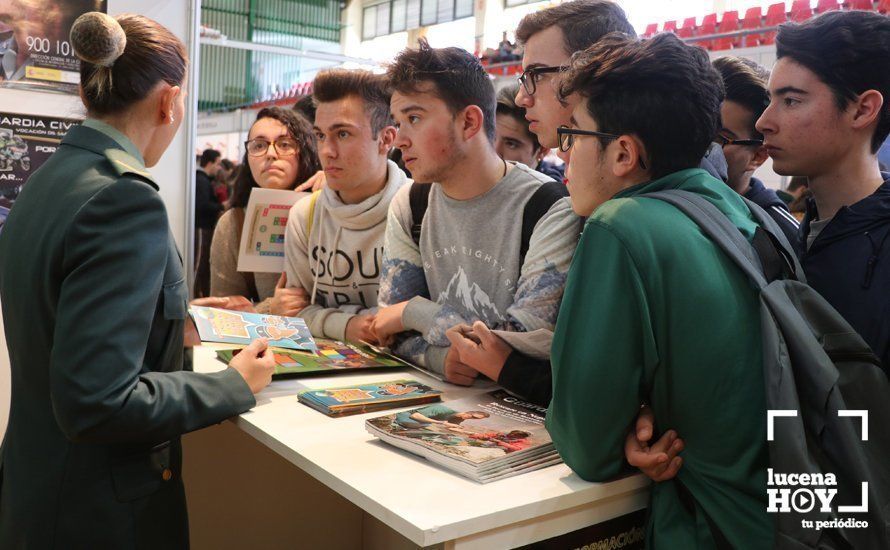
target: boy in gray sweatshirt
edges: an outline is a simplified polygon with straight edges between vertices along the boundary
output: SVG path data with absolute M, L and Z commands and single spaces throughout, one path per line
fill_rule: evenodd
M 456 383 L 470 385 L 478 372 L 460 363 L 444 332 L 452 326 L 481 320 L 491 328 L 520 332 L 554 328 L 568 269 L 581 228 L 580 219 L 572 212 L 564 186 L 525 166 L 502 161 L 494 150 L 495 118 L 495 92 L 483 68 L 470 54 L 456 48 L 432 49 L 422 40 L 419 50 L 403 50 L 387 73 L 394 93 L 390 107 L 399 130 L 395 144 L 416 181 L 436 183 L 403 187 L 394 197 L 388 217 L 379 300 L 380 307 L 372 330 L 383 343 L 393 342 L 396 353 Z M 522 387 L 506 387 L 522 396 Z
M 387 214 L 392 199 L 408 180 L 404 172 L 386 158 L 396 136 L 389 112 L 389 93 L 384 79 L 367 71 L 328 70 L 319 74 L 314 81 L 314 98 L 317 108 L 314 128 L 320 160 L 326 179 L 326 186 L 295 204 L 290 213 L 285 239 L 285 266 L 288 284 L 304 288 L 310 295 L 310 304 L 297 314 L 305 319 L 313 336 L 354 341 L 376 341 L 369 329 L 376 308 Z

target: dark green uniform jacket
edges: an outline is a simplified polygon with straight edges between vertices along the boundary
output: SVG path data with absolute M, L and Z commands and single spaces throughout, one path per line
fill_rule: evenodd
M 242 377 L 232 369 L 211 375 L 182 371 L 184 321 L 186 317 L 187 289 L 180 256 L 170 231 L 165 207 L 132 142 L 109 127 L 91 120 L 70 130 L 56 153 L 29 180 L 16 203 L 0 236 L 0 293 L 12 373 L 12 400 L 9 424 L 0 455 L 0 548 L 69 549 L 185 548 L 188 544 L 187 516 L 181 474 L 180 435 L 218 422 L 251 408 L 256 403 Z
M 646 546 L 661 549 L 713 549 L 715 545 L 705 512 L 734 547 L 754 550 L 771 548 L 773 521 L 766 511 L 766 407 L 758 295 L 741 270 L 680 211 L 666 202 L 638 195 L 668 189 L 680 189 L 699 194 L 717 206 L 750 240 L 757 225 L 737 193 L 702 170 L 692 168 L 625 190 L 599 207 L 587 222 L 570 269 L 552 346 L 553 394 L 546 425 L 565 462 L 584 480 L 603 481 L 624 473 L 624 440 L 643 402 L 650 402 L 656 418 L 656 438 L 667 428 L 676 429 L 686 445 L 679 477 L 693 499 L 680 499 L 677 481 L 656 483 L 652 490 Z

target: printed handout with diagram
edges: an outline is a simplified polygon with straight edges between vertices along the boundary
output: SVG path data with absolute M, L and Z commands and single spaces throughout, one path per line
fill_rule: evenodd
M 245 213 L 245 219 L 240 242 L 237 270 L 243 272 L 257 272 L 280 273 L 284 270 L 284 239 L 289 211 L 294 204 L 308 193 L 283 190 L 253 188 Z

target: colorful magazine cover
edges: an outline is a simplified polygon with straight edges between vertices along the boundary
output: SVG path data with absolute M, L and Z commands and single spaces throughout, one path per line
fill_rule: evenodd
M 483 483 L 558 463 L 559 459 L 544 425 L 545 409 L 519 399 L 502 390 L 491 392 L 455 401 L 429 405 L 420 408 L 366 420 L 367 431 L 388 443 L 424 457 L 449 469 Z
M 405 363 L 388 355 L 376 352 L 366 346 L 320 338 L 315 340 L 317 349 L 314 353 L 300 352 L 288 352 L 280 350 L 273 350 L 276 362 L 275 375 L 280 377 L 324 373 L 357 369 L 388 368 L 404 367 Z M 227 364 L 238 350 L 230 349 L 217 350 L 217 357 Z
M 297 399 L 302 403 L 331 416 L 339 416 L 392 408 L 424 404 L 439 401 L 442 392 L 414 380 L 395 380 L 384 382 L 323 389 L 308 390 L 300 393 Z
M 207 342 L 247 345 L 256 338 L 267 338 L 269 345 L 282 348 L 315 352 L 317 347 L 304 320 L 299 318 L 251 313 L 199 306 L 191 306 L 189 310 L 202 341 Z

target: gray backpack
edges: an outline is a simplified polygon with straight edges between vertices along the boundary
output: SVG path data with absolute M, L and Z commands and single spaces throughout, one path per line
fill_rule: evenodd
M 700 229 L 734 261 L 760 293 L 761 326 L 768 415 L 766 431 L 772 475 L 768 477 L 769 508 L 776 520 L 776 549 L 831 548 L 890 549 L 890 383 L 873 351 L 824 298 L 806 284 L 805 276 L 789 242 L 773 219 L 760 207 L 744 199 L 759 225 L 752 243 L 712 204 L 697 194 L 679 190 L 670 190 L 642 195 L 670 203 L 696 222 Z M 707 517 L 717 545 L 726 540 Z M 821 499 L 828 500 L 833 490 L 837 491 L 826 506 Z M 789 473 L 817 475 L 790 477 Z

